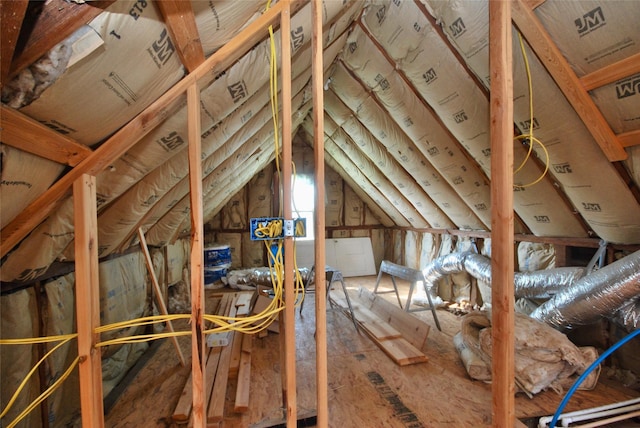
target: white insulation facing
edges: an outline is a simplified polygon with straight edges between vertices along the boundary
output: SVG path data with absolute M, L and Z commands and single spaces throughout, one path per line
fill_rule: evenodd
M 530 118 L 527 76 L 521 56 L 518 36 L 514 30 L 514 120 L 521 130 L 526 131 L 533 125 L 535 135 L 547 148 L 550 158 L 549 173 L 562 187 L 566 195 L 591 228 L 603 239 L 611 242 L 626 243 L 637 243 L 640 239 L 640 205 L 615 170 L 614 166 L 602 155 L 602 151 L 535 55 L 527 46 L 525 50 L 531 68 L 534 102 L 534 119 L 532 125 Z M 462 56 L 470 68 L 488 85 L 488 6 L 487 2 L 467 1 L 446 2 L 426 1 L 429 7 L 454 46 Z M 558 19 L 567 14 L 575 19 L 573 7 L 577 2 L 553 2 L 560 6 L 548 20 Z M 627 25 L 632 34 L 637 34 L 637 19 Z M 637 16 L 637 8 L 630 1 L 629 6 L 634 9 L 628 16 Z M 539 148 L 534 147 L 539 156 L 545 159 Z M 613 2 L 617 6 L 626 2 Z M 639 43 L 634 43 L 636 51 Z M 627 34 L 622 30 L 618 34 Z
M 97 176 L 98 205 L 107 209 L 99 211 L 99 255 L 104 256 L 135 243 L 137 228 L 142 227 L 145 232 L 153 225 L 153 237 L 147 241 L 152 245 L 172 241 L 183 230 L 184 217 L 188 215 L 188 203 L 186 105 L 185 98 L 178 112 L 152 131 L 109 168 Z M 217 168 L 217 173 L 208 178 L 208 186 L 220 187 L 214 180 L 225 176 L 225 195 L 209 196 L 204 203 L 217 204 L 237 191 L 240 181 L 234 183 L 236 167 L 219 169 L 219 163 L 234 155 L 238 166 L 257 146 L 243 148 L 245 154 L 233 154 L 248 141 L 262 142 L 270 131 L 271 111 L 269 104 L 269 41 L 259 44 L 231 67 L 224 75 L 201 91 L 201 122 L 203 133 L 203 175 L 208 176 Z M 0 275 L 3 281 L 28 280 L 42 274 L 56 259 L 73 260 L 73 215 L 72 198 L 67 198 L 53 214 L 36 228 L 4 261 Z M 309 4 L 291 18 L 296 33 L 292 54 L 294 108 L 301 121 L 310 107 L 300 110 L 305 103 L 304 88 L 310 76 L 311 5 Z M 134 2 L 118 2 L 93 21 L 107 33 L 125 34 L 165 27 L 152 7 L 144 9 L 144 15 L 135 20 L 127 13 Z M 325 23 L 341 14 L 325 38 L 325 43 L 332 43 L 325 51 L 325 64 L 332 63 L 343 43 L 338 40 L 358 10 L 356 1 L 343 10 L 342 2 L 327 2 L 324 7 Z M 247 19 L 255 15 L 255 7 L 242 10 L 231 7 L 206 10 L 196 6 L 198 26 L 207 26 L 206 14 L 210 13 L 208 22 Z M 59 166 L 50 173 L 45 160 L 39 178 L 42 184 L 24 180 L 18 173 L 11 173 L 13 164 L 3 165 L 3 186 L 25 182 L 27 187 L 47 187 L 59 172 Z M 147 97 L 155 99 L 183 75 L 182 67 L 174 67 L 177 71 L 173 80 L 154 71 L 146 79 L 155 79 L 166 85 L 154 90 L 147 86 L 135 112 L 126 114 L 134 115 L 147 105 L 142 103 Z M 94 142 L 116 129 L 122 123 L 89 117 L 91 123 L 110 128 L 86 143 Z M 136 67 L 145 67 L 138 54 L 131 53 L 125 65 L 133 78 L 137 78 Z M 66 88 L 65 76 L 81 65 L 78 61 L 45 94 L 59 87 Z M 93 61 L 116 62 L 101 49 L 95 49 Z M 24 110 L 29 114 L 48 99 L 44 96 Z M 222 207 L 205 205 L 205 214 L 211 215 Z M 227 32 L 220 30 L 221 39 L 211 42 L 223 46 Z M 14 203 L 15 214 L 29 200 Z M 280 52 L 280 35 L 275 32 L 276 52 Z M 47 109 L 57 113 L 63 107 L 55 103 Z M 114 115 L 125 114 L 121 106 L 113 106 Z M 264 144 L 263 153 L 273 152 L 273 144 Z M 141 38 L 137 47 L 144 50 L 146 38 Z M 172 53 L 174 48 L 169 40 L 165 47 Z M 243 20 L 231 25 L 239 28 L 245 25 Z M 85 91 L 77 97 L 81 101 L 90 91 Z M 17 171 L 24 163 L 16 159 Z M 173 60 L 167 51 L 166 64 Z M 72 133 L 66 133 L 71 137 L 86 140 Z M 3 156 L 6 162 L 17 156 Z M 221 16 L 222 9 L 231 15 Z M 243 177 L 242 182 L 246 183 L 251 177 Z M 244 174 L 256 168 L 243 169 Z M 93 127 L 93 132 L 99 132 L 100 127 Z M 260 156 L 263 165 L 267 156 Z M 170 65 L 162 65 L 163 69 L 170 69 Z M 208 44 L 203 33 L 203 44 Z
M 337 191 L 326 207 L 328 227 L 382 224 L 386 227 L 452 229 L 487 231 L 491 228 L 488 31 L 488 2 L 475 0 L 369 1 L 323 1 L 324 87 L 324 134 L 326 163 L 335 173 Z M 110 137 L 186 75 L 160 12 L 153 2 L 117 1 L 5 86 L 3 103 L 92 149 L 110 142 Z M 615 166 L 606 157 L 534 53 L 525 44 L 533 85 L 533 117 L 530 121 L 528 85 L 518 38 L 514 29 L 514 124 L 520 132 L 532 129 L 549 152 L 547 177 L 527 188 L 543 173 L 546 160 L 540 146 L 513 178 L 520 187 L 514 190 L 515 232 L 539 236 L 584 238 L 596 236 L 611 243 L 640 244 L 640 205 L 633 186 L 640 184 L 640 146 L 627 147 L 628 159 Z M 103 258 L 138 244 L 137 231 L 141 228 L 151 245 L 170 243 L 190 229 L 186 96 L 163 113 L 165 120 L 97 175 L 99 254 Z M 271 107 L 269 103 L 271 48 L 266 36 L 222 73 L 212 74 L 202 83 L 200 104 L 205 222 L 217 214 L 233 196 L 275 157 Z M 534 12 L 579 78 L 640 53 L 639 9 L 633 1 L 546 1 Z M 57 261 L 74 261 L 73 199 L 69 195 L 57 201 L 56 209 L 3 257 L 0 279 L 6 282 L 33 281 Z M 23 152 L 16 143 L 2 142 L 0 202 L 2 228 L 8 225 L 51 187 L 69 167 Z M 306 144 L 314 140 L 311 115 L 311 4 L 306 4 L 291 17 L 293 129 Z M 192 1 L 195 21 L 205 55 L 211 56 L 263 13 L 265 4 L 251 1 Z M 640 129 L 640 77 L 636 74 L 588 92 L 615 133 L 633 133 Z M 418 236 L 408 234 L 405 248 L 394 249 L 400 258 L 406 251 L 411 263 L 426 257 Z M 515 165 L 524 161 L 528 147 L 514 141 Z M 280 33 L 275 28 L 276 62 L 280 64 Z M 309 159 L 300 159 L 299 171 L 310 173 Z M 624 165 L 632 181 L 618 171 Z
M 490 176 L 489 99 L 473 81 L 437 32 L 414 2 L 400 2 L 373 6 L 367 12 L 364 21 L 377 42 L 391 55 L 397 67 L 451 133 L 475 160 L 486 175 Z M 448 171 L 466 171 L 467 176 L 454 174 L 452 178 L 459 187 L 479 182 L 478 178 L 470 176 L 472 168 L 450 141 L 446 147 L 435 150 L 433 141 L 447 141 L 442 130 L 431 113 L 421 104 L 389 65 L 387 60 L 381 57 L 387 71 L 384 77 L 390 81 L 389 85 L 392 89 L 399 86 L 405 88 L 394 97 L 388 89 L 373 89 L 388 106 L 391 114 L 397 122 L 406 124 L 405 129 L 414 141 L 424 142 L 429 148 L 429 153 L 448 152 L 447 159 L 453 163 L 453 151 L 462 164 L 449 166 Z M 585 237 L 586 233 L 567 205 L 549 180 L 544 180 L 532 188 L 517 189 L 514 195 L 514 209 L 534 234 L 545 236 L 556 236 L 561 231 L 564 236 Z M 527 162 L 514 178 L 515 184 L 522 185 L 533 182 L 543 173 L 542 167 L 533 162 Z M 357 41 L 368 44 L 360 50 L 363 61 L 370 58 L 371 41 L 361 30 Z M 517 142 L 514 146 L 515 165 L 519 165 L 524 159 L 527 150 Z M 366 66 L 371 67 L 372 60 L 368 59 Z M 368 80 L 375 82 L 376 75 Z

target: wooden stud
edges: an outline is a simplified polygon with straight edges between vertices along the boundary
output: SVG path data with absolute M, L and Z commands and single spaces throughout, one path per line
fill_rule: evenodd
M 580 81 L 558 48 L 553 42 L 542 24 L 531 9 L 526 6 L 521 0 L 514 0 L 512 4 L 512 17 L 514 22 L 540 60 L 583 122 L 610 162 L 625 160 L 628 155 L 611 129 L 606 120 L 589 95 L 584 89 Z
M 491 75 L 490 120 L 491 150 L 492 155 L 491 170 L 491 215 L 492 256 L 491 260 L 492 278 L 492 344 L 492 427 L 513 427 L 515 422 L 514 397 L 515 392 L 514 379 L 514 250 L 513 240 L 514 232 L 513 191 L 513 95 L 512 50 L 511 1 L 489 1 L 489 54 Z
M 191 316 L 192 338 L 192 370 L 193 402 L 192 411 L 194 426 L 198 428 L 205 426 L 206 421 L 205 396 L 204 387 L 205 383 L 204 368 L 206 360 L 204 334 L 204 321 L 203 317 L 205 309 L 204 298 L 203 208 L 202 203 L 201 125 L 200 118 L 200 94 L 195 80 L 187 89 L 189 156 L 189 168 L 191 232 Z
M 138 236 L 140 241 L 140 245 L 144 256 L 146 265 L 150 275 L 154 294 L 156 297 L 156 301 L 161 314 L 168 315 L 167 309 L 161 289 L 154 270 L 150 253 L 142 229 L 138 229 Z M 183 367 L 186 365 L 184 356 L 178 342 L 177 337 L 173 336 L 172 340 L 176 349 L 180 362 Z M 168 330 L 173 333 L 175 331 L 172 323 L 169 319 L 167 323 Z
M 326 287 L 322 286 L 326 283 L 325 260 L 325 210 L 324 137 L 324 94 L 323 55 L 322 2 L 318 0 L 312 0 L 312 37 L 311 41 L 312 55 L 313 124 L 314 136 L 314 158 L 316 191 L 314 204 L 315 208 L 314 231 L 315 240 L 314 244 L 315 252 L 314 258 L 316 289 L 315 297 L 316 317 L 316 383 L 317 405 L 317 427 L 328 427 L 328 381 L 326 307 Z
M 99 334 L 95 333 L 95 329 L 100 326 L 100 302 L 98 262 L 96 180 L 95 176 L 83 175 L 73 183 L 74 202 L 75 248 L 76 319 L 78 336 L 79 373 L 80 381 L 80 401 L 83 426 L 100 428 L 104 426 L 103 394 L 102 383 L 101 352 L 94 346 L 100 339 Z
M 281 45 L 282 105 L 282 177 L 283 199 L 283 214 L 285 220 L 292 220 L 291 188 L 292 180 L 292 111 L 291 100 L 292 96 L 291 77 L 291 5 L 289 0 L 283 0 L 280 23 Z M 286 397 L 286 419 L 288 428 L 295 428 L 297 424 L 296 378 L 295 303 L 294 279 L 292 274 L 294 266 L 294 249 L 292 236 L 284 237 L 284 298 L 285 302 L 284 317 L 284 325 L 280 325 L 284 330 L 284 357 L 285 365 L 284 370 L 286 383 L 283 390 Z

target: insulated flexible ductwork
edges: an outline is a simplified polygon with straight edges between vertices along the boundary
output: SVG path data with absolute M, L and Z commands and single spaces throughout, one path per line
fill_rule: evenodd
M 534 311 L 531 316 L 558 328 L 570 329 L 578 325 L 584 325 L 592 323 L 604 316 L 611 317 L 630 332 L 639 326 L 640 266 L 640 250 L 636 252 L 605 267 L 577 281 L 573 286 L 558 293 Z
M 522 297 L 533 298 L 548 298 L 552 295 L 570 286 L 583 276 L 585 268 L 577 267 L 570 267 L 566 268 L 558 268 L 533 272 L 515 272 L 515 295 L 518 299 Z M 435 260 L 423 270 L 426 289 L 431 291 L 432 298 L 436 288 L 435 283 L 441 278 L 449 274 L 464 272 L 481 281 L 491 284 L 491 262 L 489 258 L 472 252 L 450 253 Z
M 583 278 L 585 269 L 580 267 L 560 268 L 531 272 L 519 272 L 514 274 L 515 288 L 515 297 L 540 298 L 552 297 L 532 313 L 531 317 L 541 320 L 559 329 L 570 329 L 575 326 L 593 323 L 599 318 L 605 316 L 610 318 L 630 331 L 640 326 L 640 250 Z M 472 252 L 463 252 L 450 254 L 437 259 L 423 270 L 425 278 L 425 288 L 435 300 L 436 283 L 440 278 L 453 273 L 465 272 L 482 282 L 491 283 L 491 264 L 490 259 Z

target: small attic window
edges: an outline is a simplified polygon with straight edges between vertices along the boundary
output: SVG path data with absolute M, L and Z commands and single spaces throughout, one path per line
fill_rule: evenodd
M 313 177 L 312 175 L 302 174 L 296 174 L 294 184 L 293 182 L 292 203 L 293 218 L 306 218 L 306 238 L 296 238 L 299 240 L 314 240 L 314 225 L 313 221 L 314 217 L 314 209 L 315 189 Z

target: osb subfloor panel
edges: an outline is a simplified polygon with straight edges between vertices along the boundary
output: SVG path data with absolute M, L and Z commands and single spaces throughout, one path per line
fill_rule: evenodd
M 439 309 L 438 315 L 443 331 L 437 331 L 430 310 L 413 313 L 431 326 L 427 342 L 422 350 L 429 358 L 429 362 L 401 367 L 391 360 L 363 333 L 358 334 L 349 318 L 339 311 L 327 311 L 329 426 L 334 427 L 474 427 L 491 426 L 491 386 L 469 379 L 452 344 L 452 337 L 459 329 L 460 317 Z M 191 368 L 180 366 L 172 343 L 167 341 L 160 345 L 155 355 L 138 374 L 105 417 L 106 427 L 172 427 L 171 417 Z M 222 427 L 246 427 L 262 423 L 283 420 L 279 345 L 279 335 L 270 333 L 266 338 L 254 338 L 252 354 L 250 410 L 242 415 L 233 413 L 235 381 L 231 381 L 227 393 L 226 414 Z M 299 416 L 316 411 L 315 390 L 315 326 L 314 305 L 309 303 L 315 297 L 311 294 L 301 317 L 296 310 L 297 406 Z M 577 391 L 564 411 L 570 411 L 625 400 L 638 394 L 617 388 L 601 381 L 594 391 Z M 521 419 L 553 414 L 563 397 L 549 390 L 530 399 L 522 394 L 516 394 L 516 416 Z M 360 285 L 373 290 L 375 276 L 345 279 L 348 288 L 354 292 Z M 181 338 L 180 343 L 186 358 L 190 358 L 190 338 Z M 407 284 L 397 280 L 403 303 L 406 299 Z M 396 304 L 395 294 L 385 294 L 384 298 Z M 391 281 L 385 278 L 381 286 L 391 287 Z

